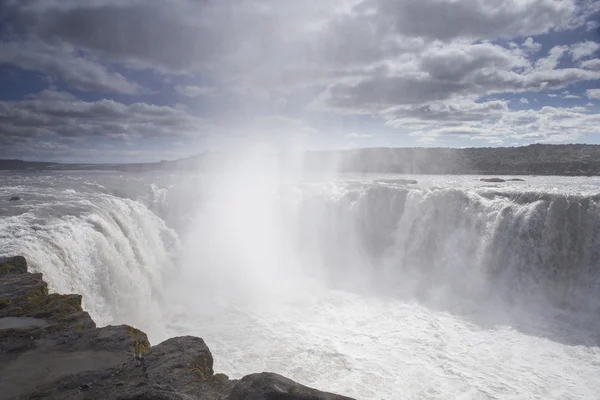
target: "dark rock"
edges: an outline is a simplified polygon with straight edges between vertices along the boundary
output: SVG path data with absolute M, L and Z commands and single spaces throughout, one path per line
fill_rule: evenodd
M 35 328 L 43 328 L 49 325 L 45 320 L 37 318 L 27 317 L 5 317 L 0 319 L 0 330 L 14 329 L 17 330 L 27 330 Z
M 15 256 L 17 257 L 6 258 L 0 259 L 0 275 L 5 274 L 25 274 L 28 270 L 27 262 L 25 258 L 21 256 Z
M 22 199 L 18 196 L 14 196 L 10 198 L 9 201 L 19 201 Z
M 351 400 L 347 397 L 318 391 L 299 384 L 289 379 L 273 373 L 260 373 L 246 376 L 236 383 L 232 391 L 227 400 Z
M 211 400 L 266 399 L 273 400 L 342 400 L 348 398 L 317 391 L 275 374 L 265 373 L 247 376 L 238 381 L 233 381 L 223 374 L 214 374 L 212 353 L 201 338 L 188 336 L 172 338 L 151 347 L 144 332 L 126 325 L 97 328 L 88 313 L 81 309 L 81 295 L 50 294 L 41 274 L 27 273 L 27 263 L 23 256 L 0 260 L 0 398 L 19 399 L 75 400 L 84 399 L 128 400 Z
M 95 328 L 95 324 L 87 312 L 84 312 L 81 306 L 82 297 L 78 295 L 69 295 L 49 294 L 47 284 L 43 281 L 42 274 L 36 273 L 28 273 L 27 260 L 23 257 L 17 256 L 0 260 L 0 302 L 0 318 L 7 317 L 24 317 L 40 319 L 46 323 L 44 330 L 51 331 L 59 331 L 68 328 L 81 332 Z
M 30 397 L 49 399 L 80 399 L 80 393 L 84 386 L 88 398 L 109 399 L 219 399 L 230 392 L 233 383 L 226 378 L 213 376 L 213 359 L 210 351 L 202 339 L 188 336 L 169 339 L 151 348 L 142 357 L 134 358 L 130 353 L 127 358 L 107 369 L 86 369 L 79 373 L 70 375 L 66 374 L 58 379 L 38 386 Z M 95 344 L 97 348 L 112 352 L 118 350 L 104 344 Z M 82 337 L 76 342 L 91 343 L 91 338 Z
M 383 179 L 385 180 L 377 180 L 378 183 L 391 184 L 416 184 L 419 182 L 415 180 L 403 179 L 387 180 Z
M 176 387 L 183 382 L 176 377 L 184 377 L 195 382 L 204 382 L 210 380 L 214 376 L 212 354 L 203 339 L 190 336 L 183 336 L 169 339 L 151 348 L 149 352 L 145 355 L 144 359 L 148 366 L 147 371 L 148 375 L 152 380 L 161 377 L 166 381 L 173 380 Z
M 506 182 L 506 180 L 499 178 L 482 178 L 479 180 L 483 182 L 494 183 L 501 183 Z
M 512 178 L 510 179 L 505 180 L 508 182 L 522 182 L 526 181 L 524 179 L 516 178 Z

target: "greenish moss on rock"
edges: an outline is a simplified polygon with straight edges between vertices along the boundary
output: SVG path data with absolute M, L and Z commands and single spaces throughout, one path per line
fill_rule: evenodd
M 195 357 L 190 364 L 190 368 L 193 373 L 197 376 L 200 381 L 205 381 L 209 379 L 213 376 L 213 360 L 211 355 L 205 353 L 201 353 Z
M 22 274 L 27 273 L 28 269 L 27 262 L 25 258 L 21 256 L 14 256 L 16 257 L 6 258 L 0 259 L 0 275 L 11 274 Z
M 161 400 L 249 400 L 285 399 L 290 400 L 346 400 L 347 398 L 316 391 L 274 374 L 260 374 L 233 381 L 223 374 L 214 374 L 212 353 L 201 338 L 189 336 L 172 338 L 152 347 L 145 332 L 127 325 L 97 327 L 87 312 L 82 309 L 82 297 L 78 295 L 48 294 L 48 287 L 41 274 L 27 272 L 27 263 L 21 256 L 8 259 L 0 260 L 0 319 L 6 318 L 0 333 L 0 397 L 20 399 L 71 400 L 87 399 L 128 400 L 152 399 Z
M 147 353 L 150 348 L 150 344 L 148 340 L 147 336 L 144 332 L 132 327 L 128 327 L 128 335 L 133 339 L 133 343 L 131 347 L 135 357 L 140 357 L 144 354 Z
M 7 307 L 12 303 L 11 299 L 7 298 L 4 298 L 0 299 L 0 309 L 3 309 Z

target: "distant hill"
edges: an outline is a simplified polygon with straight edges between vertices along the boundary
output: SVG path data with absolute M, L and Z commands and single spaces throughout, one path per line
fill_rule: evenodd
M 340 172 L 363 172 L 425 174 L 474 174 L 497 175 L 600 175 L 600 145 L 574 144 L 558 145 L 535 144 L 522 147 L 453 149 L 449 148 L 375 148 L 348 150 L 317 151 L 298 154 L 281 154 L 274 156 L 274 160 L 283 168 L 289 167 L 289 160 L 301 158 L 304 169 L 316 172 L 329 170 L 334 166 Z M 0 160 L 0 170 L 108 170 L 131 171 L 160 170 L 219 170 L 221 166 L 236 164 L 236 159 L 222 154 L 205 154 L 174 161 L 162 161 L 158 163 L 128 164 L 65 164 L 23 161 L 19 160 Z
M 21 160 L 13 159 L 0 159 L 0 170 L 29 170 L 50 169 L 54 166 L 61 165 L 56 163 L 42 162 L 30 162 Z
M 600 145 L 546 145 L 537 144 L 524 147 L 447 149 L 441 148 L 386 148 L 343 151 L 339 165 L 341 170 L 356 172 L 388 172 L 418 174 L 475 174 L 498 175 L 600 175 Z

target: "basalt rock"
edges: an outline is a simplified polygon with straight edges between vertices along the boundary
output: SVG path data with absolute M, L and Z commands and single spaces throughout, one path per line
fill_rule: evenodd
M 17 257 L 5 258 L 0 258 L 0 274 L 22 274 L 27 272 L 27 263 L 25 258 L 21 256 L 15 256 Z
M 22 199 L 18 196 L 14 196 L 10 198 L 9 201 L 19 201 Z
M 376 181 L 379 183 L 386 184 L 398 184 L 403 185 L 414 184 L 418 184 L 418 180 L 404 179 L 381 179 Z
M 502 183 L 507 181 L 501 178 L 482 178 L 479 180 L 483 182 L 494 183 Z
M 260 373 L 246 376 L 236 383 L 227 400 L 261 400 L 265 399 L 298 400 L 311 400 L 315 399 L 330 400 L 351 400 L 353 399 L 332 394 L 323 393 L 299 384 L 289 379 L 273 373 Z
M 22 256 L 0 260 L 0 399 L 42 399 L 173 400 L 275 400 L 348 400 L 348 398 L 311 389 L 279 375 L 268 373 L 249 375 L 238 381 L 229 379 L 225 374 L 214 373 L 212 354 L 203 339 L 189 336 L 172 338 L 152 347 L 144 332 L 126 325 L 97 328 L 91 317 L 81 308 L 81 295 L 50 294 L 41 274 L 27 272 L 27 261 Z

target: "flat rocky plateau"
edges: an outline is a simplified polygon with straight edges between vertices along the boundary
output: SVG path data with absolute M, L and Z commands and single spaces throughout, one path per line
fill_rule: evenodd
M 331 172 L 333 166 L 335 171 L 351 173 L 439 174 L 492 175 L 553 175 L 576 176 L 600 176 L 600 145 L 584 144 L 533 144 L 528 146 L 514 147 L 472 148 L 373 148 L 338 150 L 311 151 L 302 153 L 283 153 L 272 156 L 271 163 L 284 172 L 287 168 L 294 168 L 301 159 L 306 172 Z M 140 164 L 64 164 L 4 159 L 0 159 L 0 170 L 27 171 L 101 170 L 120 171 L 147 171 L 151 170 L 184 171 L 227 171 L 228 165 L 238 165 L 240 161 L 223 154 L 207 153 L 179 160 Z
M 243 400 L 352 400 L 345 397 L 309 388 L 274 373 L 261 373 L 248 375 L 239 380 L 231 380 L 225 374 L 214 373 L 212 353 L 201 338 L 186 336 L 172 338 L 152 347 L 145 333 L 128 325 L 97 327 L 89 314 L 81 308 L 81 295 L 50 294 L 41 273 L 29 273 L 25 258 L 18 256 L 0 260 L 0 399 L 74 399 L 165 400 Z

